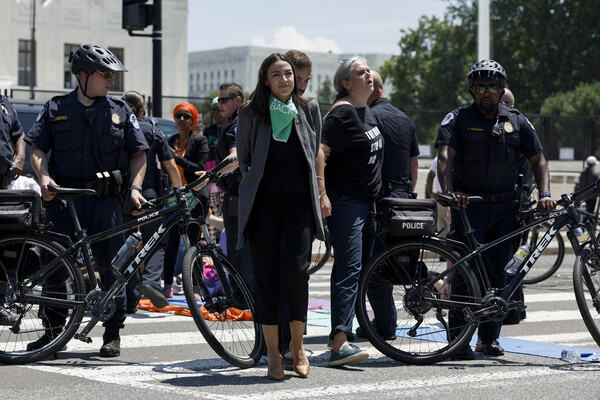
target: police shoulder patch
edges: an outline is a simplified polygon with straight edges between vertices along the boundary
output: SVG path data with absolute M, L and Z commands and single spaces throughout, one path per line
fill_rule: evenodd
M 36 119 L 36 122 L 39 122 L 43 116 L 45 112 L 46 106 L 47 105 L 44 105 L 41 110 Z
M 136 114 L 131 113 L 129 119 L 130 123 L 132 124 L 135 129 L 139 130 L 140 128 L 139 123 L 135 115 Z
M 441 123 L 441 126 L 445 126 L 449 124 L 454 118 L 455 116 L 453 112 L 451 112 L 446 115 Z

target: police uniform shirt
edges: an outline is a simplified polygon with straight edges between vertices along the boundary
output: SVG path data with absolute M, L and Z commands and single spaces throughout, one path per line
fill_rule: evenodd
M 323 125 L 321 142 L 331 148 L 331 152 L 327 160 L 325 170 L 325 178 L 328 188 L 358 200 L 368 202 L 373 201 L 381 190 L 381 167 L 383 156 L 384 141 L 369 107 L 356 108 L 346 103 L 333 108 L 326 117 Z
M 385 183 L 390 182 L 402 185 L 412 186 L 409 163 L 409 159 L 420 154 L 417 140 L 416 129 L 413 123 L 406 114 L 392 105 L 387 98 L 379 98 L 371 103 L 370 108 L 375 118 L 379 130 L 383 136 L 385 141 L 384 154 L 382 168 L 382 181 Z
M 150 186 L 155 189 L 154 184 L 158 178 L 159 170 L 157 163 L 157 158 L 159 162 L 164 162 L 174 158 L 169 146 L 167 139 L 159 128 L 144 120 L 139 120 L 140 129 L 143 133 L 150 149 L 147 153 L 147 161 L 143 187 Z
M 65 179 L 94 180 L 97 172 L 105 171 L 109 172 L 124 167 L 118 163 L 123 154 L 128 159 L 138 152 L 149 148 L 144 135 L 139 128 L 138 120 L 125 102 L 108 96 L 101 97 L 88 107 L 77 101 L 77 89 L 67 94 L 54 97 L 46 103 L 26 137 L 27 144 L 34 144 L 45 153 L 52 150 L 49 164 L 51 175 Z M 86 113 L 95 115 L 93 122 L 93 131 L 86 117 Z
M 9 169 L 12 162 L 14 151 L 12 143 L 16 143 L 23 133 L 23 129 L 17 117 L 17 113 L 12 105 L 7 98 L 2 95 L 0 98 L 0 151 L 0 174 L 5 174 Z
M 221 132 L 217 140 L 216 157 L 217 164 L 225 159 L 229 155 L 232 148 L 236 147 L 237 142 L 238 113 L 237 109 Z M 238 168 L 232 174 L 227 176 L 219 181 L 219 185 L 228 189 L 233 187 L 237 188 L 242 177 Z
M 479 193 L 502 193 L 512 191 L 516 182 L 518 157 L 522 153 L 528 159 L 542 151 L 542 146 L 537 136 L 535 129 L 528 119 L 515 109 L 511 109 L 499 104 L 497 117 L 493 120 L 486 119 L 474 103 L 469 106 L 454 110 L 445 117 L 440 126 L 436 143 L 440 143 L 447 138 L 449 146 L 455 150 L 453 180 L 455 190 L 464 191 L 468 194 Z

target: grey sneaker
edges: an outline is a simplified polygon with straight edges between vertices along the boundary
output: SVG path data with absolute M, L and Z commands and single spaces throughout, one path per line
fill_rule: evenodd
M 331 367 L 335 367 L 353 364 L 358 363 L 365 361 L 368 357 L 368 353 L 365 351 L 352 344 L 347 345 L 339 352 L 332 350 L 331 351 L 330 359 L 328 365 Z
M 140 286 L 140 291 L 142 295 L 150 300 L 155 307 L 159 308 L 163 308 L 169 305 L 167 298 L 163 295 L 161 291 L 154 287 L 150 285 L 145 284 Z

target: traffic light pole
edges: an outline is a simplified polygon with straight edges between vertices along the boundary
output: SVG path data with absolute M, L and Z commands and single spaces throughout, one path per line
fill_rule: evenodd
M 153 52 L 152 73 L 152 104 L 153 106 L 152 115 L 158 117 L 162 117 L 162 0 L 154 0 L 152 6 L 152 23 L 153 27 L 152 34 L 138 34 L 134 33 L 132 28 L 127 29 L 130 36 L 152 37 L 153 44 L 152 48 Z
M 153 115 L 157 117 L 162 117 L 162 4 L 162 0 L 154 0 L 154 15 L 152 39 L 153 43 L 153 87 L 152 91 L 153 95 Z

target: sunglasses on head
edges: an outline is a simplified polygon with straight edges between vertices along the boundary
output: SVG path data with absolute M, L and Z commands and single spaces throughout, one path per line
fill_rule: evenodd
M 175 116 L 176 119 L 180 119 L 182 118 L 186 120 L 192 119 L 192 116 L 190 114 L 180 113 L 176 113 Z
M 486 91 L 491 94 L 495 94 L 499 92 L 501 88 L 501 86 L 497 85 L 489 86 L 475 85 L 474 84 L 473 89 L 477 94 L 484 94 Z
M 115 74 L 115 72 L 114 71 L 102 70 L 95 70 L 94 72 L 98 73 L 100 75 L 105 79 L 107 79 L 114 78 Z

